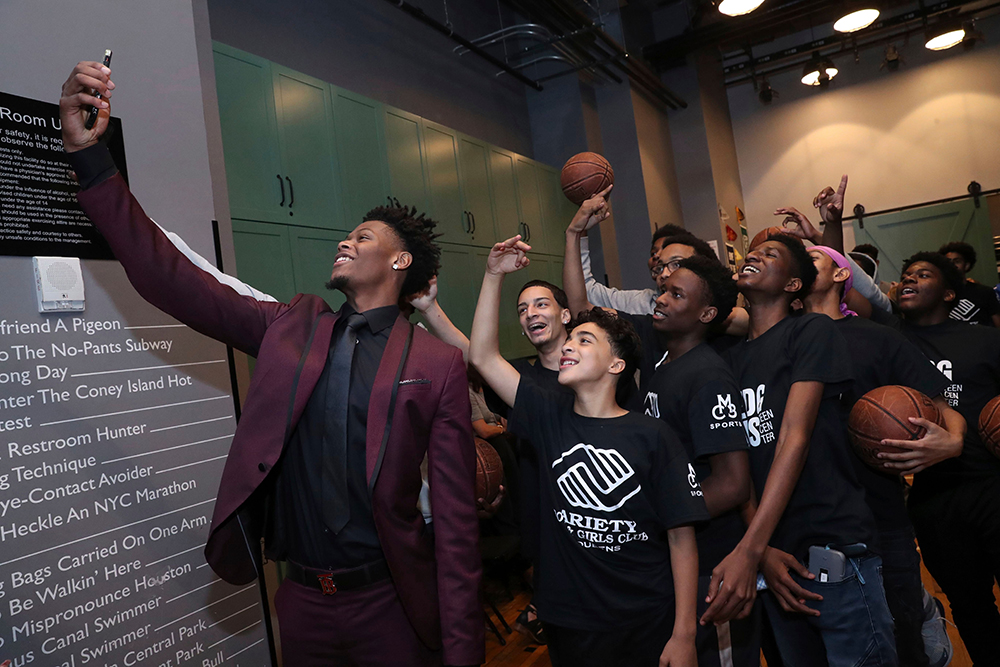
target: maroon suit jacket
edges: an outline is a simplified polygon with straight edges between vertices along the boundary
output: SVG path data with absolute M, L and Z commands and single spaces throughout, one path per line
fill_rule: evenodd
M 431 648 L 443 648 L 443 662 L 459 666 L 484 662 L 484 626 L 479 598 L 481 562 L 478 550 L 478 523 L 474 497 L 475 457 L 466 374 L 461 353 L 400 317 L 393 325 L 370 396 L 367 438 L 367 471 L 376 528 L 400 600 L 420 639 Z M 205 555 L 214 570 L 229 583 L 244 584 L 258 577 L 263 494 L 257 490 L 279 460 L 324 367 L 337 315 L 319 296 L 299 294 L 289 304 L 259 301 L 243 296 L 196 267 L 176 249 L 136 202 L 119 174 L 77 195 L 84 211 L 104 235 L 137 291 L 149 302 L 194 329 L 258 359 L 221 481 Z M 427 529 L 417 505 L 421 484 L 420 465 L 427 453 L 434 536 Z

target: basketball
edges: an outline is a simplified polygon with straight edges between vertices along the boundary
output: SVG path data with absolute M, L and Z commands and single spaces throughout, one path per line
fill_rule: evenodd
M 924 436 L 926 429 L 908 421 L 908 417 L 920 417 L 939 424 L 942 420 L 939 410 L 927 396 L 912 388 L 896 385 L 889 385 L 874 389 L 859 399 L 852 409 L 848 421 L 848 434 L 856 452 L 863 461 L 874 468 L 885 471 L 877 455 L 882 452 L 897 453 L 906 451 L 897 447 L 881 445 L 881 439 L 916 440 Z
M 561 175 L 561 184 L 562 190 L 566 197 L 577 206 L 614 183 L 614 174 L 610 164 L 603 156 L 592 152 L 583 152 L 571 157 L 562 168 Z
M 503 467 L 501 459 L 495 449 L 486 441 L 480 438 L 475 437 L 476 453 L 476 499 L 483 498 L 487 504 L 492 503 L 498 495 L 503 476 Z
M 751 241 L 749 246 L 749 250 L 752 250 L 767 240 L 773 234 L 783 233 L 781 227 L 775 226 L 771 226 L 756 234 Z
M 980 413 L 978 424 L 979 433 L 986 447 L 996 456 L 1000 457 L 1000 395 L 989 401 Z

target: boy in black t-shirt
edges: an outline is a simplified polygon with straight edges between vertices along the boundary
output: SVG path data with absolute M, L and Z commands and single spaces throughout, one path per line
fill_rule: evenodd
M 849 412 L 858 398 L 878 386 L 901 385 L 914 388 L 931 397 L 945 418 L 948 430 L 926 420 L 914 419 L 913 423 L 926 429 L 926 435 L 917 441 L 885 441 L 908 451 L 884 456 L 884 472 L 873 469 L 856 456 L 852 459 L 874 516 L 878 534 L 876 544 L 883 561 L 883 577 L 887 600 L 895 622 L 896 647 L 900 664 L 921 667 L 929 664 L 921 631 L 925 618 L 919 556 L 915 548 L 913 527 L 907 515 L 902 475 L 915 473 L 939 462 L 960 455 L 966 428 L 965 420 L 948 406 L 942 394 L 948 384 L 947 378 L 930 363 L 920 350 L 897 331 L 855 315 L 843 302 L 844 296 L 851 289 L 853 278 L 849 262 L 841 253 L 827 246 L 815 245 L 807 250 L 817 270 L 817 277 L 808 296 L 803 300 L 806 312 L 824 314 L 832 319 L 850 347 L 854 372 L 853 387 L 843 395 L 845 412 Z M 796 584 L 788 573 L 791 568 L 803 576 L 808 573 L 789 555 L 770 548 L 762 566 L 771 592 L 785 600 L 788 608 L 795 608 L 801 599 L 813 599 L 813 595 Z
M 644 404 L 646 414 L 664 420 L 678 435 L 694 465 L 712 520 L 696 528 L 699 556 L 699 612 L 705 611 L 712 570 L 737 546 L 745 529 L 738 509 L 751 497 L 746 435 L 739 415 L 740 393 L 731 369 L 706 342 L 711 327 L 726 320 L 735 304 L 738 291 L 730 271 L 714 258 L 692 256 L 673 266 L 656 303 L 651 325 L 665 336 L 666 353 L 648 383 Z M 760 650 L 759 612 L 750 617 L 719 625 L 699 625 L 697 639 L 700 667 L 755 667 L 759 664 Z
M 764 594 L 765 609 L 783 660 L 792 665 L 897 665 L 892 623 L 882 589 L 879 557 L 867 549 L 874 536 L 873 519 L 855 472 L 845 432 L 839 394 L 850 386 L 852 372 L 846 345 L 828 316 L 808 313 L 797 317 L 788 316 L 792 301 L 808 293 L 817 272 L 799 239 L 778 233 L 749 253 L 738 275 L 738 286 L 748 303 L 750 318 L 749 337 L 726 353 L 744 395 L 743 419 L 749 443 L 751 476 L 760 501 L 743 539 L 713 572 L 710 606 L 701 622 L 724 620 L 745 610 L 754 597 L 756 572 L 770 547 L 790 554 L 800 563 L 807 563 L 811 547 L 834 549 L 833 559 L 845 557 L 842 580 L 835 571 L 826 581 L 800 575 L 798 567 L 792 576 L 798 585 L 822 598 L 801 603 L 792 611 L 774 594 Z
M 974 248 L 968 243 L 957 241 L 944 244 L 938 251 L 954 264 L 961 277 L 961 284 L 949 315 L 953 319 L 964 322 L 995 327 L 1000 327 L 1000 302 L 992 288 L 966 277 L 967 273 L 972 270 L 976 262 L 977 255 Z
M 620 408 L 615 401 L 616 386 L 633 371 L 639 351 L 638 337 L 626 322 L 598 308 L 580 318 L 563 347 L 559 373 L 559 384 L 572 388 L 574 397 L 544 390 L 500 357 L 498 342 L 498 309 L 503 276 L 527 265 L 528 246 L 515 237 L 492 247 L 473 325 L 469 358 L 498 395 L 514 409 L 511 430 L 531 435 L 538 457 L 541 476 L 539 487 L 541 525 L 535 602 L 547 632 L 550 656 L 557 667 L 624 665 L 639 667 L 695 665 L 697 551 L 694 530 L 689 524 L 708 518 L 700 486 L 677 437 L 662 422 Z
M 987 450 L 976 429 L 980 412 L 988 401 L 1000 393 L 1000 330 L 991 327 L 971 326 L 948 317 L 962 281 L 952 262 L 938 253 L 919 253 L 905 261 L 898 293 L 899 307 L 904 317 L 903 332 L 950 381 L 943 393 L 950 406 L 965 418 L 969 425 L 962 454 L 916 474 L 908 505 L 925 564 L 948 598 L 956 625 L 975 665 L 996 665 L 1000 659 L 1000 618 L 993 592 L 994 582 L 1000 580 L 1000 460 Z

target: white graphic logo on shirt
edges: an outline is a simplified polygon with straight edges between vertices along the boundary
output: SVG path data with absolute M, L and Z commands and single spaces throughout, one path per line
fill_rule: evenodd
M 646 415 L 656 418 L 660 418 L 660 414 L 658 404 L 658 394 L 654 392 L 648 392 L 644 402 L 644 411 Z
M 980 308 L 970 300 L 962 298 L 953 307 L 949 314 L 951 319 L 967 322 L 976 322 Z
M 712 408 L 712 417 L 718 421 L 726 419 L 734 419 L 737 415 L 737 409 L 733 402 L 731 395 L 727 394 L 723 395 L 717 395 L 718 404 Z
M 692 489 L 690 493 L 692 497 L 699 497 L 703 496 L 699 481 L 698 481 L 696 472 L 691 463 L 688 463 L 688 468 L 689 472 L 687 478 L 688 482 Z
M 742 390 L 742 396 L 744 401 L 746 412 L 741 415 L 744 422 L 748 443 L 751 447 L 757 447 L 761 444 L 773 442 L 776 438 L 773 421 L 774 415 L 772 410 L 763 410 L 765 384 L 760 384 L 756 389 L 748 388 Z
M 960 399 L 963 386 L 962 384 L 954 382 L 953 373 L 953 365 L 950 360 L 944 359 L 935 363 L 931 362 L 946 378 L 953 382 L 942 393 L 950 408 L 958 408 L 960 404 Z
M 563 470 L 557 478 L 557 484 L 566 501 L 574 507 L 609 512 L 617 510 L 642 489 L 635 477 L 635 471 L 620 453 L 612 449 L 598 449 L 589 444 L 579 443 L 564 453 L 552 463 L 552 470 Z

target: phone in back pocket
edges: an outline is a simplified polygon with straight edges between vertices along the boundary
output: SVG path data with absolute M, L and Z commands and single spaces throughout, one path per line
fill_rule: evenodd
M 808 553 L 808 571 L 815 575 L 815 581 L 822 583 L 838 583 L 844 579 L 847 571 L 847 558 L 843 552 L 831 548 L 811 546 Z

